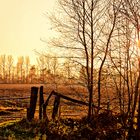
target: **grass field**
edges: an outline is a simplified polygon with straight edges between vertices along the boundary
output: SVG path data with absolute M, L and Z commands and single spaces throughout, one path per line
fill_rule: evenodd
M 28 106 L 29 108 L 30 101 L 31 87 L 35 86 L 38 87 L 43 86 L 44 88 L 44 100 L 46 100 L 46 99 L 49 94 L 53 89 L 53 86 L 49 85 L 30 84 L 0 84 L 0 125 L 2 125 L 14 120 L 14 121 L 19 119 L 26 118 L 27 108 Z M 59 117 L 61 114 L 61 117 L 75 117 L 73 118 L 79 117 L 86 115 L 87 111 L 86 112 L 87 108 L 85 107 L 74 104 L 70 104 L 72 103 L 64 100 L 61 100 L 60 106 L 61 104 L 61 108 L 59 111 Z M 47 110 L 48 115 L 51 117 L 51 113 L 53 108 L 53 104 L 54 98 L 52 98 L 50 102 L 49 106 Z M 60 88 L 60 91 L 65 91 L 65 93 L 72 97 L 75 96 L 70 90 L 66 91 L 66 89 Z M 38 105 L 37 105 L 35 117 L 38 118 L 38 109 L 39 109 Z
M 9 121 L 17 120 L 22 118 L 26 117 L 26 109 L 29 105 L 30 101 L 30 91 L 32 86 L 36 86 L 38 87 L 41 85 L 25 84 L 0 84 L 0 125 L 7 123 L 9 123 Z
M 82 138 L 86 136 L 86 139 L 92 139 L 90 137 L 95 137 L 103 139 L 115 139 L 119 137 L 125 136 L 125 132 L 120 123 L 117 114 L 110 112 L 110 113 L 103 111 L 97 118 L 97 116 L 92 120 L 91 125 L 88 124 L 85 116 L 87 115 L 88 108 L 87 106 L 79 105 L 63 99 L 60 100 L 60 104 L 58 116 L 59 117 L 56 121 L 51 119 L 50 120 L 53 108 L 54 97 L 51 99 L 47 108 L 47 114 L 49 118 L 49 121 L 41 120 L 40 122 L 38 113 L 39 107 L 38 102 L 36 109 L 35 119 L 31 122 L 26 119 L 27 109 L 30 105 L 30 101 L 31 87 L 35 86 L 36 87 L 42 86 L 38 84 L 0 84 L 0 139 L 4 137 L 4 138 L 8 138 L 15 140 L 21 139 L 25 139 L 29 138 L 29 140 L 36 139 L 38 140 L 44 136 L 44 140 L 48 137 L 54 136 L 54 138 L 58 137 L 63 137 L 67 140 L 70 136 L 74 140 Z M 56 91 L 67 96 L 72 97 L 76 99 L 84 101 L 88 101 L 87 95 L 83 89 L 78 87 L 74 88 L 82 94 L 80 95 L 79 93 L 67 86 L 59 86 Z M 55 87 L 52 85 L 43 85 L 44 89 L 44 98 L 45 102 L 51 92 Z M 122 140 L 121 138 L 117 140 Z M 117 110 L 113 110 L 114 112 Z

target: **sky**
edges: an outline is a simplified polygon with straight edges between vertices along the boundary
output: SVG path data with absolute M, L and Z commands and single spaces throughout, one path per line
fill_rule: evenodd
M 50 22 L 46 15 L 46 13 L 50 13 L 54 11 L 56 6 L 56 0 L 0 0 L 0 55 L 5 54 L 9 55 L 13 55 L 16 62 L 17 57 L 20 56 L 30 56 L 31 62 L 31 63 L 35 63 L 36 59 L 36 52 L 35 54 L 34 50 L 40 51 L 38 52 L 44 51 L 47 44 L 41 41 L 40 38 L 44 38 L 47 40 L 54 35 L 54 32 L 52 31 Z

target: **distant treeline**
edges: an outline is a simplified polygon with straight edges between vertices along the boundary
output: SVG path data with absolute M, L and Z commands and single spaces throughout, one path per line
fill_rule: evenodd
M 58 79 L 68 78 L 68 79 L 74 77 L 75 72 L 72 72 L 71 67 L 72 69 L 72 65 L 67 61 L 69 60 L 64 60 L 64 61 L 63 65 L 59 63 L 58 59 L 55 57 L 50 57 L 50 55 L 45 55 L 39 56 L 36 58 L 37 64 L 32 64 L 31 65 L 29 56 L 24 57 L 20 55 L 16 61 L 14 60 L 12 55 L 1 55 L 0 58 L 0 83 L 47 83 L 48 81 L 51 82 L 56 82 L 56 79 Z

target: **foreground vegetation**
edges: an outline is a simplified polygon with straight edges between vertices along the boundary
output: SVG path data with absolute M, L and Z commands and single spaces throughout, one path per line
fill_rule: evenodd
M 123 116 L 118 114 L 114 114 L 114 115 L 110 112 L 104 112 L 93 118 L 92 119 L 89 124 L 86 118 L 78 119 L 64 119 L 47 121 L 43 120 L 42 121 L 34 120 L 30 122 L 25 119 L 23 119 L 20 121 L 0 128 L 0 138 L 6 139 L 19 140 L 26 139 L 26 140 L 30 139 L 35 139 L 40 140 L 38 139 L 59 140 L 75 140 L 79 139 L 92 140 L 107 140 L 111 139 L 112 140 L 116 140 L 127 139 L 127 133 L 129 128 L 129 124 L 128 123 L 125 127 L 123 124 Z

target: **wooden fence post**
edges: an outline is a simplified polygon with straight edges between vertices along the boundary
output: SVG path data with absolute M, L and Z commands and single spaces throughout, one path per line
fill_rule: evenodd
M 136 136 L 136 140 L 139 140 L 140 138 L 140 95 L 139 95 L 138 108 L 138 112 L 137 121 L 137 125 Z
M 30 122 L 34 117 L 36 107 L 37 97 L 38 91 L 38 87 L 31 87 L 31 91 L 30 102 L 30 108 L 27 109 L 27 118 Z
M 55 98 L 54 105 L 52 115 L 52 119 L 55 119 L 56 115 L 57 115 L 60 102 L 60 96 L 59 95 L 55 96 Z
M 61 111 L 61 105 L 60 103 L 58 110 L 58 118 L 60 121 Z
M 47 112 L 46 114 L 46 109 L 48 105 L 50 99 L 53 94 L 54 91 L 52 91 L 48 97 L 46 101 L 43 105 L 43 119 L 48 119 Z
M 40 96 L 39 101 L 39 118 L 41 121 L 42 117 L 42 108 L 44 103 L 43 90 L 43 86 L 41 86 L 40 89 L 40 93 L 39 98 Z

